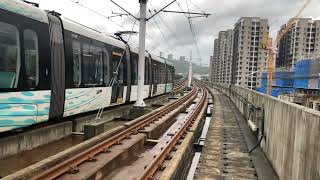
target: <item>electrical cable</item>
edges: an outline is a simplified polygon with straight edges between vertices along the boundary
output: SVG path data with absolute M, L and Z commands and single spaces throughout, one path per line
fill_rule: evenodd
M 194 3 L 192 2 L 194 1 L 190 0 L 188 1 L 192 3 L 190 4 L 192 4 L 202 12 L 205 14 L 206 14 L 205 11 L 204 11 L 198 6 Z
M 193 37 L 194 44 L 196 48 L 198 55 L 200 59 L 200 64 L 201 62 L 201 58 L 202 60 L 200 53 L 200 52 L 197 41 L 192 25 L 190 17 L 190 14 L 189 17 L 185 14 L 187 13 L 183 13 L 185 16 L 187 18 L 190 30 Z M 177 0 L 176 2 L 181 11 L 184 12 L 181 6 L 178 2 Z M 189 9 L 189 5 L 188 8 L 188 12 L 190 12 Z M 188 6 L 188 3 L 187 4 Z
M 110 82 L 109 83 L 109 88 L 110 86 L 112 90 L 112 86 L 113 86 L 116 79 L 118 75 L 121 63 L 123 59 L 126 52 L 126 49 L 123 50 L 123 51 L 120 59 L 115 72 L 113 73 L 113 77 L 112 77 Z M 104 110 L 104 107 L 100 107 L 102 108 L 99 108 L 95 119 L 97 121 L 102 120 L 101 117 Z M 136 24 L 136 21 L 135 21 L 131 29 L 132 32 Z M 132 33 L 131 33 L 128 38 L 127 43 L 129 42 L 132 35 Z M 139 16 L 139 13 L 138 14 Z
M 198 43 L 194 30 L 191 18 L 191 15 L 189 14 L 188 23 L 189 21 L 190 28 L 193 35 L 193 37 L 194 39 L 197 52 L 200 59 L 200 66 L 201 64 L 201 60 L 202 60 L 199 48 Z M 190 14 L 189 3 L 188 5 L 188 0 L 186 0 L 186 4 L 188 9 L 188 14 L 189 12 Z
M 75 2 L 77 1 L 69 0 L 70 1 L 88 10 L 106 19 L 113 23 L 119 27 L 125 30 L 127 29 L 117 23 L 110 19 L 106 16 L 88 7 L 84 5 L 79 3 L 79 1 Z
M 122 29 L 126 31 L 128 31 L 124 26 L 117 23 L 111 19 L 104 15 L 84 5 L 79 2 L 81 1 L 68 0 L 90 11 L 100 16 L 114 24 Z M 146 33 L 147 38 L 150 39 L 151 42 L 155 42 L 155 40 L 150 35 Z M 134 20 L 132 20 L 130 17 L 128 18 L 134 22 L 136 21 Z
M 160 27 L 155 18 L 152 18 L 156 26 L 160 32 L 162 36 L 164 39 L 164 40 L 168 40 L 167 39 L 164 35 Z M 150 9 L 149 8 L 149 13 L 152 14 Z

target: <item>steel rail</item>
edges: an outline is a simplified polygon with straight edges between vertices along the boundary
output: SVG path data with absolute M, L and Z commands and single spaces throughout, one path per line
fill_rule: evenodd
M 195 98 L 197 95 L 197 88 L 194 87 L 187 95 L 175 101 L 167 106 L 165 106 L 160 110 L 145 116 L 145 117 L 141 116 L 142 120 L 136 124 L 113 136 L 107 139 L 102 142 L 95 145 L 65 160 L 60 163 L 53 166 L 30 178 L 31 179 L 37 180 L 50 179 L 54 179 L 71 170 L 75 170 L 79 165 L 93 158 L 97 155 L 102 152 L 107 152 L 112 145 L 120 144 L 121 140 L 128 138 L 130 135 L 138 133 L 138 130 L 142 128 L 151 123 L 164 114 L 166 114 L 171 111 L 175 109 L 181 105 L 186 102 L 188 103 L 193 101 L 193 97 Z
M 186 87 L 186 85 L 187 85 L 185 80 L 182 81 L 177 83 L 176 87 L 175 85 L 173 92 L 174 90 L 174 93 L 177 93 Z
M 144 171 L 140 177 L 138 179 L 146 180 L 148 179 L 152 179 L 152 177 L 157 170 L 157 169 L 161 167 L 163 162 L 170 153 L 179 140 L 190 125 L 193 123 L 200 113 L 203 107 L 208 95 L 208 91 L 202 86 L 199 87 L 202 91 L 203 95 L 201 98 L 199 104 L 198 102 L 195 109 L 187 118 L 187 120 L 185 124 L 181 127 L 179 132 L 178 132 L 173 136 L 171 141 L 164 147 L 161 153 L 157 156 L 155 158 L 150 164 Z

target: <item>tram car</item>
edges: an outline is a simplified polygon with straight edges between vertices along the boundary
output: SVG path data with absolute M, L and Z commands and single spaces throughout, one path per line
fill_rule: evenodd
M 0 0 L 0 133 L 48 121 L 52 121 L 66 117 L 97 110 L 111 106 L 119 105 L 136 101 L 137 97 L 138 69 L 138 49 L 130 46 L 122 41 L 66 19 L 60 17 L 57 13 L 44 11 L 22 1 L 14 0 Z M 174 68 L 172 64 L 147 52 L 145 58 L 145 72 L 144 99 L 171 92 L 173 88 L 173 82 Z

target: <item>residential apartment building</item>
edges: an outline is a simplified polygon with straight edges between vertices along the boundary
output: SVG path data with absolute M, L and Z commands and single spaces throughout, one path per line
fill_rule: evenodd
M 230 29 L 225 31 L 221 31 L 220 30 L 218 39 L 215 39 L 214 44 L 214 53 L 212 66 L 213 70 L 212 69 L 213 82 L 218 83 L 230 84 L 231 82 L 231 77 L 232 59 L 233 39 L 233 31 L 234 30 Z
M 288 32 L 280 39 L 278 46 L 278 50 L 276 62 L 276 67 L 284 67 L 293 69 L 296 61 L 301 59 L 319 57 L 320 55 L 320 20 L 314 20 L 311 18 L 297 18 L 294 23 L 290 28 Z M 278 33 L 279 33 L 287 26 L 284 23 Z
M 217 83 L 217 78 L 218 80 L 217 75 L 218 77 L 217 70 L 217 63 L 218 47 L 218 39 L 216 39 L 218 38 L 214 39 L 214 49 L 212 59 L 212 63 L 210 63 L 211 66 L 209 67 L 212 73 L 211 82 L 213 83 Z
M 232 70 L 232 74 L 231 83 L 239 85 L 250 89 L 254 89 L 261 85 L 261 72 L 266 71 L 267 65 L 267 51 L 259 48 L 259 44 L 261 43 L 262 37 L 264 31 L 269 32 L 269 27 L 267 19 L 262 19 L 258 17 L 242 17 L 237 22 L 234 27 L 233 55 Z
M 209 82 L 212 83 L 213 81 L 212 82 L 213 76 L 213 56 L 210 56 L 209 65 Z

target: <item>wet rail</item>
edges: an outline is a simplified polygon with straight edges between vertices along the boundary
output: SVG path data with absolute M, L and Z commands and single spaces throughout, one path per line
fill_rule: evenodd
M 13 173 L 17 172 L 35 164 L 49 157 L 49 156 L 53 156 L 78 144 L 84 142 L 85 138 L 83 137 L 83 133 L 79 133 L 75 135 L 70 135 L 62 139 L 48 143 L 30 150 L 24 151 L 17 154 L 6 157 L 0 160 L 0 165 L 2 164 L 3 166 L 0 167 L 0 177 L 5 177 Z M 105 123 L 104 127 L 104 131 L 107 132 L 125 125 L 126 122 L 130 121 L 125 119 L 123 120 L 119 120 L 116 118 L 118 120 L 111 120 Z M 175 99 L 169 99 L 171 98 L 165 100 L 165 104 L 161 104 L 157 103 L 158 106 L 153 107 L 152 104 L 148 109 L 155 110 L 162 106 L 171 102 L 175 101 Z M 184 86 L 185 86 L 185 82 L 181 81 L 179 85 L 175 85 L 175 89 L 174 92 L 176 93 L 183 90 Z M 18 162 L 20 163 L 11 163 L 12 161 Z M 92 115 L 88 115 L 89 118 Z M 10 164 L 6 166 L 5 164 Z M 38 127 L 41 128 L 43 127 Z
M 187 87 L 187 81 L 184 79 L 179 81 L 175 84 L 173 91 L 175 93 L 177 93 L 181 91 L 185 88 Z
M 167 137 L 162 138 L 162 140 L 158 143 L 160 144 L 159 149 L 160 147 L 160 151 L 157 153 L 158 154 L 153 156 L 154 159 L 149 163 L 147 167 L 143 167 L 145 171 L 142 171 L 141 176 L 137 179 L 152 179 L 155 172 L 159 170 L 163 171 L 164 168 L 163 163 L 166 159 L 170 159 L 170 152 L 176 150 L 175 147 L 179 141 L 179 140 L 192 124 L 197 117 L 199 116 L 200 112 L 205 105 L 205 102 L 207 98 L 208 94 L 207 90 L 203 87 L 199 85 L 199 89 L 200 89 L 202 94 L 199 101 L 195 104 L 195 107 L 191 113 L 184 119 L 183 124 L 183 125 L 176 127 L 175 128 L 175 133 L 173 134 L 167 134 Z M 160 143 L 164 143 L 161 145 Z
M 62 175 L 66 175 L 73 172 L 77 172 L 79 166 L 85 163 L 89 163 L 95 161 L 95 157 L 100 153 L 109 152 L 111 146 L 122 144 L 122 141 L 126 139 L 130 139 L 130 136 L 137 134 L 139 130 L 143 130 L 148 125 L 155 122 L 158 119 L 175 110 L 184 108 L 185 105 L 190 103 L 196 98 L 198 89 L 197 87 L 194 87 L 188 94 L 168 105 L 161 108 L 157 111 L 154 111 L 146 115 L 141 117 L 142 118 L 139 122 L 119 133 L 81 152 L 74 155 L 69 158 L 65 159 L 61 162 L 31 177 L 31 179 L 53 179 L 58 178 Z

